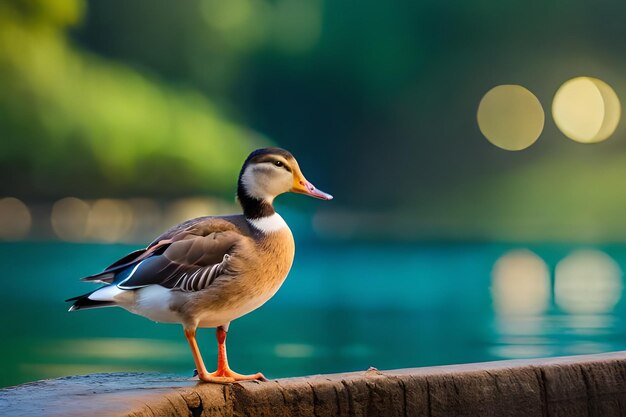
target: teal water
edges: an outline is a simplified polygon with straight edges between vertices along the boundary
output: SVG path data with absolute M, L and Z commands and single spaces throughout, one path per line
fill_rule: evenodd
M 387 369 L 494 360 L 593 353 L 626 349 L 626 329 L 624 322 L 623 286 L 573 286 L 574 302 L 584 304 L 591 298 L 591 311 L 573 312 L 555 303 L 554 275 L 557 264 L 580 247 L 572 245 L 444 244 L 415 244 L 393 245 L 320 243 L 316 246 L 299 244 L 293 271 L 278 294 L 262 308 L 232 323 L 228 341 L 230 363 L 238 372 L 264 372 L 269 378 L 360 370 L 373 366 Z M 180 325 L 156 324 L 117 308 L 68 313 L 63 299 L 92 290 L 92 286 L 77 279 L 99 270 L 136 246 L 28 242 L 0 244 L 2 275 L 0 311 L 1 365 L 0 386 L 6 386 L 43 378 L 83 373 L 118 371 L 155 371 L 191 375 L 194 366 Z M 547 305 L 539 311 L 506 314 L 495 308 L 491 288 L 493 266 L 502 255 L 521 248 L 529 249 L 545 262 L 550 278 Z M 207 364 L 214 364 L 216 351 L 213 330 L 200 330 L 199 343 Z M 613 259 L 618 269 L 626 269 L 626 245 L 593 247 Z M 580 268 L 584 283 L 602 281 L 602 274 L 591 268 Z M 520 271 L 518 281 L 533 273 L 532 269 Z M 512 288 L 513 301 L 519 288 Z M 536 299 L 532 292 L 527 304 Z

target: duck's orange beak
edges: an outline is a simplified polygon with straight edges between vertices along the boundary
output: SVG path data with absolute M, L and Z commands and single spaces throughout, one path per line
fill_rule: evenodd
M 325 200 L 329 200 L 333 199 L 333 196 L 318 189 L 303 176 L 303 175 L 298 168 L 294 173 L 294 181 L 293 186 L 291 192 L 303 194 L 320 199 Z

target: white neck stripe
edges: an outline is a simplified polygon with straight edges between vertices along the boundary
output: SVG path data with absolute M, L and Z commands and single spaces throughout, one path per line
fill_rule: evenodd
M 256 229 L 264 233 L 268 233 L 275 232 L 288 227 L 286 223 L 282 217 L 277 213 L 272 214 L 272 215 L 256 219 L 248 219 L 248 222 Z

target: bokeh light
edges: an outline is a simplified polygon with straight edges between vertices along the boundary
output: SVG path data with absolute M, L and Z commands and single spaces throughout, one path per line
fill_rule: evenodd
M 131 231 L 128 233 L 136 240 L 145 240 L 154 238 L 154 234 L 162 228 L 161 221 L 161 210 L 158 203 L 152 199 L 144 198 L 133 198 L 128 200 L 128 203 L 132 209 L 133 213 L 133 222 Z
M 514 250 L 505 254 L 497 260 L 492 271 L 492 285 L 491 290 L 495 311 L 500 314 L 509 315 L 529 315 L 540 314 L 548 309 L 550 297 L 550 275 L 547 265 L 539 256 L 528 250 Z
M 281 344 L 277 344 L 274 349 L 274 353 L 277 357 L 286 358 L 310 358 L 315 356 L 316 352 L 316 347 L 312 345 L 308 344 L 300 343 L 283 343 Z
M 73 197 L 66 197 L 55 202 L 52 207 L 50 218 L 52 230 L 59 239 L 74 242 L 126 242 L 141 243 L 154 238 L 156 233 L 188 219 L 209 215 L 218 215 L 232 213 L 238 210 L 233 204 L 229 204 L 218 199 L 197 197 L 187 198 L 176 200 L 166 206 L 164 211 L 157 200 L 146 198 L 138 198 L 122 199 L 104 198 L 96 200 L 83 200 Z
M 84 339 L 74 339 L 61 341 L 57 341 L 49 346 L 46 346 L 46 352 L 55 358 L 64 359 L 70 358 L 77 359 L 112 359 L 121 360 L 135 358 L 141 359 L 147 361 L 153 360 L 157 361 L 165 357 L 173 358 L 178 357 L 183 359 L 187 358 L 188 352 L 185 345 L 166 340 L 133 338 L 86 338 Z
M 28 208 L 23 202 L 16 198 L 11 197 L 8 197 L 0 199 L 0 239 L 10 240 L 23 238 L 29 233 L 32 221 L 30 210 Z
M 121 240 L 131 229 L 134 219 L 133 211 L 131 205 L 125 201 L 114 199 L 100 199 L 95 201 L 91 208 L 87 221 L 87 235 L 95 240 L 110 242 L 115 242 Z
M 578 250 L 569 255 L 558 263 L 555 272 L 555 300 L 557 305 L 566 312 L 585 314 L 611 312 L 620 299 L 622 290 L 622 272 L 618 264 L 609 256 L 601 251 L 593 250 Z
M 70 241 L 82 241 L 86 238 L 87 222 L 90 208 L 88 203 L 80 199 L 72 197 L 66 197 L 54 203 L 52 208 L 51 217 L 51 222 L 52 228 L 55 233 L 60 239 Z
M 621 107 L 619 99 L 614 90 L 602 80 L 589 77 L 577 77 L 566 82 L 559 88 L 555 95 L 552 106 L 552 112 L 554 120 L 559 129 L 570 139 L 583 143 L 593 143 L 603 141 L 612 135 L 617 127 L 621 114 Z
M 218 214 L 220 210 L 217 209 L 220 205 L 216 200 L 202 197 L 192 197 L 177 200 L 171 203 L 167 208 L 165 216 L 165 223 L 169 226 L 179 223 L 186 220 L 198 217 Z
M 532 145 L 539 137 L 543 129 L 545 117 L 543 109 L 537 97 L 524 87 L 517 85 L 501 85 L 493 88 L 484 95 L 478 107 L 477 120 L 481 132 L 491 143 L 505 150 L 515 151 L 524 149 Z

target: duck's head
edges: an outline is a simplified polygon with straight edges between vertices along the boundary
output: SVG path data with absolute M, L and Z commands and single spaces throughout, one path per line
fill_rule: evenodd
M 256 150 L 251 153 L 244 163 L 239 177 L 238 188 L 238 196 L 245 210 L 245 202 L 250 199 L 271 205 L 275 197 L 286 192 L 298 193 L 325 200 L 333 199 L 331 195 L 319 190 L 305 178 L 296 160 L 290 152 L 279 148 L 270 147 Z

